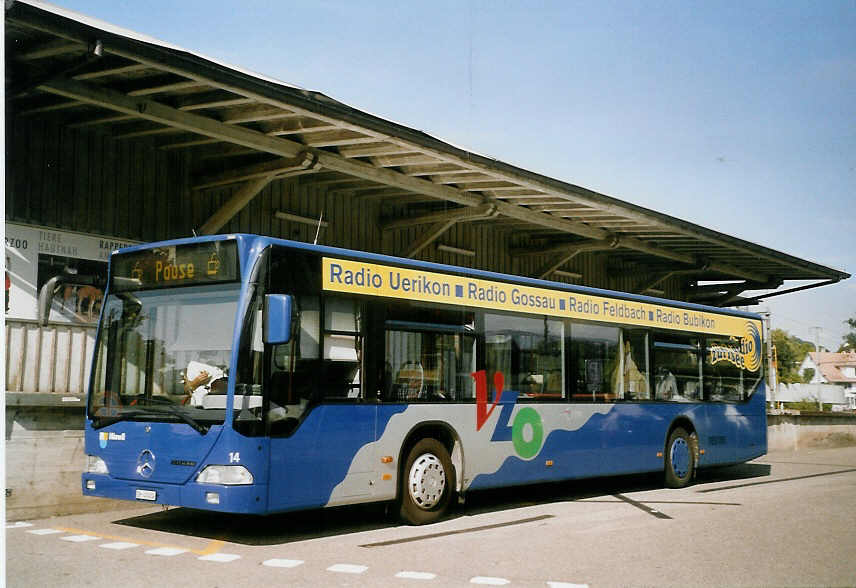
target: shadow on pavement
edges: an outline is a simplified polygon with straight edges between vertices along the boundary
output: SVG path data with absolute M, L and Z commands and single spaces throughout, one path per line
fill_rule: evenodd
M 188 536 L 219 540 L 248 545 L 278 545 L 324 537 L 341 535 L 397 526 L 386 514 L 385 504 L 373 504 L 283 513 L 265 516 L 243 515 L 213 512 L 183 508 L 175 508 L 155 513 L 113 521 L 115 524 Z
M 391 506 L 382 503 L 293 512 L 264 516 L 240 515 L 179 508 L 113 521 L 114 524 L 248 545 L 279 545 L 313 539 L 395 527 L 401 524 L 394 519 Z M 661 473 L 538 484 L 472 492 L 467 495 L 466 504 L 453 510 L 449 518 L 484 514 L 555 502 L 567 502 L 663 488 Z M 765 477 L 770 475 L 770 465 L 748 463 L 699 471 L 697 485 Z
M 696 484 L 701 484 L 757 478 L 770 476 L 772 467 L 770 464 L 750 463 L 743 463 L 730 466 L 722 466 L 700 470 L 697 476 Z

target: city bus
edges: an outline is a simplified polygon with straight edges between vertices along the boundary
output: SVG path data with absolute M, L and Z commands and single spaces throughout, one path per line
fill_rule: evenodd
M 126 248 L 112 253 L 88 390 L 85 425 L 86 465 L 81 484 L 84 495 L 235 513 L 263 514 L 378 501 L 391 502 L 402 520 L 413 525 L 435 522 L 471 490 L 584 478 L 660 471 L 668 488 L 690 485 L 699 468 L 747 461 L 767 452 L 761 317 L 750 313 L 254 235 L 237 234 L 188 238 Z

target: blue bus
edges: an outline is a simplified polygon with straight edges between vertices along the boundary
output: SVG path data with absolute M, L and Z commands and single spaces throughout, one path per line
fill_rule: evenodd
M 404 522 L 423 525 L 440 519 L 457 497 L 473 490 L 579 478 L 660 471 L 667 486 L 679 488 L 691 483 L 698 468 L 746 461 L 766 453 L 766 425 L 760 317 L 754 314 L 253 235 L 238 234 L 183 239 L 126 248 L 112 254 L 89 386 L 85 430 L 87 462 L 81 485 L 85 495 L 229 512 L 259 514 L 378 501 L 392 501 Z

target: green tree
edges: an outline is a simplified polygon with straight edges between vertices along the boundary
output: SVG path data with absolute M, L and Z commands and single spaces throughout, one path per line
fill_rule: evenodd
M 795 336 L 790 335 L 787 331 L 780 329 L 773 329 L 771 333 L 773 343 L 776 349 L 777 359 L 777 373 L 778 381 L 784 383 L 801 383 L 803 379 L 798 372 L 799 367 L 807 353 L 814 350 L 814 345 Z
M 842 344 L 839 348 L 837 352 L 856 351 L 856 316 L 853 317 L 844 321 L 850 328 L 850 332 L 844 335 Z

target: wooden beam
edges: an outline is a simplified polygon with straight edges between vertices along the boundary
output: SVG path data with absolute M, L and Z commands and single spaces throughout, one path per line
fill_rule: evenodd
M 341 188 L 337 188 L 333 191 L 347 191 L 357 197 L 387 197 L 392 194 L 398 194 L 402 193 L 400 188 L 380 184 L 372 185 L 366 184 L 362 186 L 358 186 Z
M 425 248 L 436 240 L 452 226 L 456 223 L 455 219 L 443 222 L 439 222 L 433 225 L 423 233 L 421 237 L 411 244 L 409 248 L 404 253 L 401 257 L 411 258 L 415 256 Z
M 464 171 L 469 171 L 456 164 L 445 162 L 425 165 L 413 165 L 403 166 L 401 171 L 406 175 L 411 176 L 436 176 L 444 174 L 458 174 Z
M 383 143 L 378 145 L 373 145 L 343 146 L 339 148 L 339 154 L 346 158 L 367 157 L 371 157 L 389 155 L 396 155 L 412 153 L 412 150 L 405 149 L 398 145 L 387 143 Z
M 263 129 L 265 133 L 270 136 L 281 136 L 308 133 L 317 133 L 327 131 L 337 130 L 339 127 L 318 121 L 312 120 L 310 125 L 303 119 L 294 119 L 292 120 L 287 120 Z
M 401 155 L 381 156 L 372 158 L 372 163 L 379 167 L 397 167 L 405 165 L 439 163 L 436 157 L 422 153 L 417 149 L 415 153 Z
M 429 179 L 435 183 L 442 184 L 457 184 L 463 182 L 470 182 L 482 179 L 487 180 L 494 180 L 477 171 L 458 171 L 458 173 L 452 174 L 437 174 Z
M 354 194 L 352 197 L 358 200 L 374 200 L 379 199 L 385 202 L 394 200 L 397 202 L 403 202 L 408 198 L 414 196 L 414 193 L 402 190 L 397 190 L 394 188 L 388 188 L 383 191 L 379 192 L 360 194 Z M 347 193 L 349 190 L 340 190 L 332 193 Z M 434 200 L 423 196 L 422 199 Z
M 535 276 L 541 279 L 545 279 L 579 254 L 582 251 L 574 251 L 569 253 L 561 255 L 543 266 L 535 272 Z
M 164 150 L 168 150 L 181 149 L 200 146 L 204 146 L 218 143 L 222 143 L 222 141 L 218 139 L 204 138 L 194 139 L 185 141 L 161 145 L 157 148 Z
M 338 130 L 315 133 L 311 132 L 302 138 L 305 144 L 312 147 L 324 147 L 354 145 L 366 143 L 373 143 L 377 141 L 377 137 L 363 135 L 350 131 L 343 131 Z
M 225 225 L 239 212 L 259 193 L 273 180 L 275 175 L 271 174 L 250 181 L 241 188 L 218 210 L 200 227 L 198 233 L 202 235 L 210 235 L 216 233 Z
M 310 183 L 315 186 L 326 186 L 328 190 L 337 190 L 348 189 L 359 186 L 367 186 L 372 185 L 361 178 L 347 177 L 337 173 L 336 177 L 322 178 L 316 179 L 312 178 Z M 386 187 L 383 185 L 375 184 L 375 187 L 380 188 Z
M 287 118 L 291 118 L 299 116 L 292 111 L 280 108 L 274 108 L 270 106 L 255 106 L 251 108 L 241 109 L 227 114 L 222 120 L 223 124 L 236 125 L 246 123 Z
M 111 124 L 121 122 L 126 122 L 137 119 L 130 115 L 119 114 L 121 115 L 116 115 L 81 121 L 69 124 L 68 127 L 72 129 L 77 128 L 83 128 L 91 126 L 95 126 L 105 124 Z
M 490 192 L 509 190 L 520 190 L 520 186 L 503 181 L 498 181 L 493 178 L 487 178 L 482 180 L 472 180 L 465 182 L 459 183 L 458 186 L 461 190 L 472 191 L 492 191 Z
M 126 65 L 118 66 L 81 73 L 73 76 L 73 79 L 81 81 L 131 73 L 132 73 L 149 69 L 149 66 L 137 63 Z
M 235 125 L 230 125 L 188 112 L 183 112 L 148 99 L 131 97 L 109 89 L 73 80 L 66 79 L 47 82 L 38 87 L 47 92 L 114 110 L 140 118 L 183 129 L 187 131 L 258 150 L 264 151 L 286 157 L 295 157 L 305 149 L 302 145 L 278 138 L 268 137 L 261 133 Z
M 147 96 L 160 93 L 170 92 L 201 87 L 203 85 L 194 80 L 186 80 L 169 83 L 165 83 L 153 86 L 141 88 L 127 92 L 127 96 Z
M 39 86 L 42 90 L 72 99 L 94 104 L 163 124 L 171 125 L 198 134 L 286 157 L 295 157 L 306 148 L 301 144 L 277 137 L 269 137 L 254 130 L 227 124 L 187 112 L 182 112 L 154 101 L 132 97 L 104 88 L 69 79 L 48 81 Z M 318 162 L 325 168 L 441 199 L 476 207 L 484 203 L 482 198 L 451 187 L 434 183 L 324 151 L 318 151 Z M 501 215 L 538 225 L 595 239 L 605 239 L 612 236 L 608 231 L 523 208 L 507 202 L 496 201 L 497 208 Z M 622 237 L 621 246 L 690 265 L 699 265 L 694 255 L 675 252 L 629 237 Z M 759 281 L 765 281 L 768 277 L 718 262 L 715 271 Z M 404 156 L 392 165 L 404 165 Z M 625 209 L 616 207 L 616 215 L 623 213 Z
M 514 203 L 520 201 L 520 203 L 534 209 L 535 206 L 539 205 L 554 204 L 552 205 L 567 203 L 567 200 L 561 198 L 551 194 L 533 192 L 528 190 L 526 191 L 521 190 L 520 194 L 512 194 L 504 193 L 497 197 L 510 203 Z
M 609 250 L 617 248 L 619 244 L 618 239 L 614 239 L 603 241 L 594 241 L 577 244 L 567 247 L 552 260 L 545 265 L 534 274 L 539 278 L 544 279 L 572 259 L 581 253 Z
M 544 245 L 518 248 L 514 248 L 510 250 L 511 255 L 517 257 L 521 256 L 544 255 L 561 255 L 573 252 L 578 252 L 614 249 L 617 247 L 618 239 L 610 239 L 572 242 L 548 246 Z
M 20 115 L 25 116 L 70 109 L 74 108 L 78 108 L 82 106 L 87 106 L 87 104 L 80 101 L 72 100 L 70 101 L 65 101 L 27 109 L 19 112 Z
M 283 158 L 273 161 L 264 162 L 228 170 L 224 172 L 200 177 L 191 189 L 198 190 L 236 183 L 268 176 L 279 176 L 291 172 L 312 169 L 316 162 L 315 156 L 307 151 L 295 158 Z
M 251 103 L 252 99 L 223 91 L 215 90 L 215 91 L 192 95 L 179 99 L 176 103 L 178 110 L 185 111 L 190 111 L 214 108 L 219 108 L 235 106 Z
M 274 217 L 281 220 L 300 223 L 323 228 L 327 228 L 329 226 L 329 222 L 325 221 L 321 218 L 317 219 L 307 217 L 281 211 L 275 211 Z
M 58 56 L 70 53 L 76 53 L 86 49 L 87 45 L 76 42 L 71 42 L 64 40 L 59 40 L 47 43 L 36 48 L 25 50 L 20 53 L 15 54 L 15 60 L 29 61 Z
M 474 207 L 465 207 L 413 217 L 394 218 L 382 219 L 380 225 L 383 230 L 391 230 L 426 224 L 432 224 L 444 222 L 462 222 L 492 218 L 496 216 L 496 207 L 492 203 Z
M 181 133 L 184 131 L 169 126 L 164 127 L 152 128 L 130 131 L 125 133 L 113 135 L 113 139 L 118 140 L 123 140 L 156 135 L 173 134 Z

